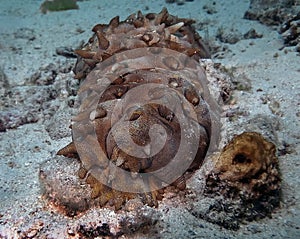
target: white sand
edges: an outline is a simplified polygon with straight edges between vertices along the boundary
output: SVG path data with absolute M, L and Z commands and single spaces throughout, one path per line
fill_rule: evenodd
M 225 32 L 234 29 L 244 34 L 251 28 L 262 34 L 264 38 L 241 40 L 234 45 L 227 44 L 229 51 L 225 52 L 223 59 L 214 59 L 214 61 L 222 63 L 236 78 L 241 77 L 248 78 L 252 86 L 251 91 L 238 91 L 234 93 L 238 106 L 249 114 L 231 125 L 227 122 L 228 126 L 223 134 L 228 137 L 240 132 L 242 128 L 235 128 L 234 125 L 242 125 L 250 118 L 260 114 L 275 118 L 280 124 L 277 130 L 278 138 L 277 148 L 283 149 L 283 144 L 288 145 L 287 153 L 279 157 L 283 181 L 283 198 L 281 208 L 274 213 L 272 219 L 268 218 L 241 226 L 240 230 L 234 232 L 195 218 L 186 209 L 169 205 L 167 201 L 158 210 L 162 212 L 164 220 L 161 224 L 161 238 L 300 238 L 300 181 L 299 172 L 300 132 L 299 128 L 300 100 L 300 58 L 296 52 L 279 50 L 283 45 L 280 35 L 276 31 L 257 22 L 243 19 L 244 12 L 248 9 L 249 2 L 245 0 L 236 0 L 216 1 L 217 14 L 207 15 L 201 7 L 212 2 L 208 0 L 189 2 L 182 6 L 151 0 L 127 1 L 102 1 L 92 0 L 79 2 L 79 10 L 54 12 L 43 15 L 39 10 L 40 1 L 34 0 L 1 1 L 0 16 L 0 66 L 4 71 L 11 87 L 23 85 L 26 80 L 42 66 L 52 63 L 64 62 L 64 57 L 55 55 L 56 48 L 61 46 L 77 48 L 81 41 L 87 41 L 91 34 L 90 30 L 96 23 L 106 23 L 117 14 L 122 19 L 139 9 L 145 12 L 158 12 L 166 5 L 171 14 L 195 19 L 199 22 L 208 22 L 206 31 L 200 32 L 202 35 L 208 31 L 208 37 L 214 38 L 218 28 L 223 27 Z M 94 218 L 97 224 L 100 219 L 96 217 L 101 209 L 91 209 L 87 217 L 71 219 L 49 209 L 42 199 L 38 175 L 40 164 L 55 155 L 56 151 L 70 141 L 70 137 L 56 140 L 51 139 L 45 128 L 45 122 L 41 121 L 31 124 L 27 124 L 0 134 L 0 238 L 20 238 L 23 232 L 31 233 L 37 238 L 76 238 L 66 234 L 69 228 L 73 229 L 84 220 L 90 221 Z M 104 209 L 100 214 L 108 221 L 114 221 L 116 217 L 115 213 Z M 65 80 L 72 77 L 72 73 L 65 74 L 59 73 L 58 78 Z M 65 119 L 60 128 L 67 128 L 69 123 Z M 65 100 L 63 92 L 57 102 Z M 33 33 L 35 40 L 30 40 Z M 79 29 L 85 31 L 79 34 Z M 14 103 L 19 104 L 17 98 Z

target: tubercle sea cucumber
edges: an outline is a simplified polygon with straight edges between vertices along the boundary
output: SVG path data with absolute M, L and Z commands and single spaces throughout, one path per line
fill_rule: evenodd
M 164 8 L 159 14 L 149 13 L 144 15 L 140 12 L 131 15 L 124 21 L 120 21 L 118 16 L 112 19 L 109 24 L 99 24 L 93 27 L 94 34 L 83 48 L 75 51 L 79 56 L 74 70 L 75 77 L 83 81 L 79 94 L 84 95 L 79 115 L 73 119 L 77 123 L 77 129 L 85 135 L 80 140 L 76 139 L 73 126 L 73 142 L 58 152 L 58 154 L 68 156 L 79 156 L 82 166 L 79 172 L 79 176 L 86 179 L 93 189 L 92 197 L 98 199 L 102 207 L 107 204 L 114 205 L 117 210 L 128 200 L 134 198 L 139 198 L 142 202 L 151 206 L 157 206 L 157 200 L 162 198 L 164 189 L 169 183 L 182 191 L 185 187 L 185 172 L 197 169 L 202 163 L 209 146 L 211 134 L 211 119 L 208 105 L 203 97 L 209 94 L 203 83 L 206 79 L 204 71 L 198 64 L 199 58 L 208 58 L 209 54 L 200 37 L 192 26 L 193 20 L 180 18 L 173 16 Z M 112 168 L 107 165 L 111 163 L 122 169 L 117 175 Z M 184 170 L 180 175 L 170 176 L 182 166 Z M 93 92 L 102 92 L 96 101 L 92 96 Z M 92 103 L 96 105 L 93 109 L 87 111 L 87 106 Z M 96 137 L 87 134 L 95 129 Z M 170 163 L 177 160 L 173 167 L 167 167 Z M 185 142 L 185 152 L 181 152 L 183 142 Z M 154 172 L 164 169 L 157 177 Z M 151 131 L 153 126 L 159 126 L 156 131 Z M 142 154 L 136 156 L 139 146 Z M 165 144 L 160 149 L 160 143 L 165 140 Z M 140 99 L 140 104 L 135 102 L 136 97 Z M 125 176 L 129 171 L 131 178 Z M 129 185 L 124 184 L 128 181 L 133 182 Z M 160 178 L 163 173 L 166 180 Z M 118 101 L 123 102 L 120 108 Z M 151 132 L 155 133 L 155 137 L 151 136 Z M 129 127 L 124 127 L 125 122 Z M 108 162 L 104 160 L 107 156 Z M 103 84 L 108 80 L 108 84 Z M 153 152 L 158 148 L 158 152 Z
M 130 200 L 134 199 L 150 206 L 158 206 L 158 201 L 163 198 L 165 188 L 171 187 L 178 191 L 186 189 L 186 179 L 202 165 L 207 152 L 218 136 L 217 107 L 208 90 L 205 71 L 199 64 L 199 59 L 209 57 L 209 52 L 192 26 L 193 20 L 179 18 L 172 15 L 164 8 L 159 14 L 149 13 L 144 15 L 140 12 L 131 15 L 124 21 L 120 21 L 118 16 L 112 19 L 109 24 L 99 24 L 93 27 L 94 34 L 82 48 L 77 50 L 78 58 L 74 71 L 75 77 L 82 82 L 77 96 L 81 102 L 78 115 L 72 119 L 72 129 L 73 139 L 70 144 L 58 151 L 59 156 L 76 157 L 80 160 L 79 178 L 86 180 L 92 189 L 92 197 L 101 206 L 113 206 L 117 210 Z M 211 173 L 207 175 L 205 193 L 209 197 L 220 193 L 226 198 L 236 199 L 242 197 L 245 202 L 255 202 L 259 205 L 263 205 L 266 199 L 270 206 L 263 216 L 279 205 L 280 179 L 277 158 L 275 154 L 275 146 L 256 133 L 247 132 L 236 137 L 226 146 L 216 161 Z M 268 188 L 268 195 L 262 196 L 262 188 Z M 232 195 L 232 191 L 237 193 Z

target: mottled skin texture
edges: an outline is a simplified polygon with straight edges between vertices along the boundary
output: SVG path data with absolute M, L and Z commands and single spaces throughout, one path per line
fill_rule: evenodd
M 112 121 L 112 112 L 119 99 L 124 101 L 127 91 L 143 84 L 158 83 L 167 86 L 176 97 L 184 99 L 183 105 L 172 104 L 176 107 L 181 107 L 184 113 L 187 122 L 196 124 L 201 136 L 196 155 L 187 171 L 192 171 L 200 167 L 209 146 L 211 129 L 211 119 L 207 105 L 201 96 L 202 86 L 185 76 L 172 72 L 186 63 L 175 57 L 167 56 L 159 60 L 160 64 L 169 71 L 165 72 L 151 69 L 141 69 L 134 71 L 130 71 L 111 80 L 111 84 L 106 88 L 98 102 L 96 110 L 92 114 L 92 125 L 95 129 L 98 141 L 87 138 L 91 149 L 95 147 L 101 147 L 110 161 L 119 167 L 132 173 L 134 179 L 135 173 L 151 173 L 143 182 L 137 181 L 130 187 L 134 188 L 145 187 L 152 189 L 160 187 L 162 182 L 151 176 L 152 172 L 168 164 L 177 152 L 181 140 L 179 119 L 173 114 L 173 110 L 158 104 L 150 103 L 142 106 L 130 105 L 130 100 L 122 104 L 126 110 L 121 110 Z M 193 21 L 189 19 L 181 19 L 169 14 L 165 8 L 158 14 L 151 13 L 144 15 L 140 12 L 130 15 L 125 21 L 120 22 L 118 17 L 113 18 L 108 25 L 104 24 L 98 24 L 93 28 L 94 34 L 83 48 L 75 51 L 79 56 L 74 71 L 77 78 L 84 81 L 87 76 L 91 80 L 101 78 L 104 72 L 99 71 L 102 62 L 117 53 L 137 48 L 154 47 L 166 48 L 180 52 L 193 59 L 198 60 L 209 55 L 200 38 L 191 25 Z M 115 175 L 105 167 L 99 173 L 102 177 L 107 179 L 110 186 L 104 185 L 97 180 L 90 172 L 93 168 L 90 151 L 79 157 L 83 165 L 79 171 L 79 177 L 85 179 L 93 188 L 92 197 L 98 200 L 100 205 L 114 205 L 115 209 L 121 208 L 124 203 L 130 199 L 139 198 L 142 202 L 151 206 L 157 206 L 157 201 L 163 197 L 163 189 L 157 190 L 152 190 L 148 193 L 128 193 L 112 189 L 117 182 L 114 177 L 122 178 L 122 174 Z M 166 132 L 166 142 L 161 151 L 153 156 L 141 158 L 129 155 L 121 149 L 115 141 L 111 132 L 113 128 L 122 136 L 124 128 L 118 126 L 118 122 L 124 115 L 129 123 L 129 133 L 134 143 L 141 146 L 150 145 L 149 151 L 145 151 L 146 157 L 151 150 L 149 130 L 151 126 L 155 124 L 161 126 Z M 152 99 L 156 98 L 166 102 L 169 100 L 165 93 L 159 89 L 155 90 L 151 96 L 141 89 L 138 97 L 148 97 Z M 58 152 L 59 155 L 78 157 L 75 144 L 73 142 Z M 181 190 L 185 189 L 185 174 L 181 176 L 171 184 Z M 196 112 L 196 116 L 192 116 L 184 104 L 188 104 Z M 85 126 L 84 131 L 93 130 Z M 134 151 L 134 148 L 128 147 L 129 152 Z M 79 114 L 76 120 L 83 116 Z M 88 169 L 85 165 L 91 165 Z M 84 89 L 92 86 L 87 85 Z M 77 147 L 82 147 L 78 143 Z M 192 148 L 187 150 L 192 152 Z M 201 77 L 205 77 L 204 73 Z M 181 160 L 185 160 L 184 156 Z

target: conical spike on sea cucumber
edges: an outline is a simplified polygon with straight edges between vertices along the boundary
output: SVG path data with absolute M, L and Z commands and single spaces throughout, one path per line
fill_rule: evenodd
M 109 24 L 109 26 L 112 30 L 118 27 L 119 25 L 119 16 L 115 16 L 117 17 L 112 18 Z
M 168 29 L 169 33 L 171 33 L 172 34 L 179 30 L 183 25 L 184 27 L 184 23 L 182 22 L 178 22 L 180 23 L 177 23 L 166 28 L 167 31 Z
M 74 51 L 75 53 L 76 54 L 82 57 L 82 58 L 89 59 L 93 59 L 93 58 L 96 54 L 96 53 L 91 51 L 79 49 L 78 49 Z
M 62 155 L 67 157 L 72 155 L 77 154 L 77 150 L 76 149 L 75 144 L 76 143 L 72 142 L 70 143 L 63 148 L 58 151 L 57 154 L 58 155 Z
M 98 31 L 96 33 L 98 40 L 98 44 L 100 49 L 105 50 L 109 47 L 109 42 L 102 32 Z
M 165 21 L 168 16 L 168 12 L 166 8 L 164 7 L 161 12 L 157 15 L 154 21 L 154 24 L 157 25 L 158 25 Z

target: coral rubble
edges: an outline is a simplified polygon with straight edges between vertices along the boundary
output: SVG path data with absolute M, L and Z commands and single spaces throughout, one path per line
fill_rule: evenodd
M 267 0 L 263 1 L 259 0 L 252 0 L 249 9 L 245 12 L 244 18 L 252 20 L 257 20 L 266 25 L 276 27 L 281 34 L 284 42 L 284 46 L 295 46 L 296 51 L 300 53 L 300 43 L 299 36 L 300 32 L 299 28 L 300 24 L 299 22 L 300 14 L 300 2 L 296 0 L 279 0 L 281 1 Z
M 260 134 L 253 132 L 246 132 L 234 137 L 231 142 L 226 145 L 219 156 L 215 156 L 215 165 L 212 171 L 207 175 L 206 186 L 204 192 L 205 199 L 195 203 L 191 211 L 193 215 L 228 228 L 235 230 L 239 228 L 239 224 L 243 221 L 250 221 L 269 216 L 274 209 L 279 207 L 280 203 L 281 182 L 279 170 L 279 165 L 274 144 L 267 141 Z M 199 203 L 205 202 L 210 206 L 201 210 L 197 209 Z

